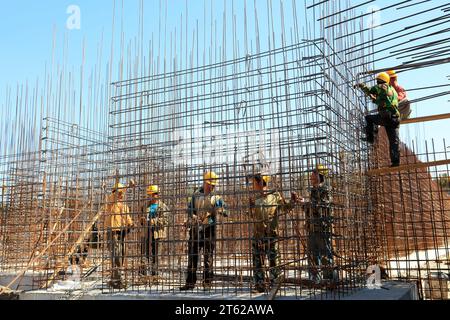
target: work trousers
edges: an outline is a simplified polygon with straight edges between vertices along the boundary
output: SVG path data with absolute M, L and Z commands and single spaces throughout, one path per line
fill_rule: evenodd
M 373 143 L 376 135 L 378 131 L 378 125 L 384 126 L 389 140 L 390 148 L 390 156 L 392 165 L 399 165 L 400 161 L 400 152 L 399 147 L 400 143 L 399 136 L 399 128 L 400 124 L 399 117 L 391 112 L 387 111 L 376 115 L 367 115 L 366 120 L 367 124 L 366 129 L 367 138 L 369 143 Z
M 254 238 L 252 241 L 252 256 L 254 272 L 254 278 L 255 284 L 264 284 L 265 275 L 264 270 L 265 260 L 267 255 L 269 262 L 269 275 L 271 283 L 272 283 L 277 279 L 280 274 L 280 271 L 278 265 L 279 258 L 279 254 L 276 237 L 264 237 L 262 238 Z
M 159 239 L 155 239 L 155 228 L 150 225 L 149 221 L 145 228 L 145 235 L 142 240 L 141 248 L 141 252 L 150 266 L 151 263 L 151 275 L 158 275 L 158 259 L 159 243 Z M 147 275 L 147 270 L 145 266 L 143 266 L 140 273 L 143 275 Z
M 193 286 L 197 281 L 197 270 L 199 253 L 200 249 L 203 249 L 204 261 L 204 266 L 203 279 L 205 284 L 211 284 L 213 277 L 213 257 L 215 248 L 216 236 L 216 231 L 215 226 L 194 226 L 189 230 L 190 236 L 188 243 L 188 270 L 186 283 Z
M 314 280 L 321 280 L 321 278 L 331 280 L 335 279 L 338 276 L 334 276 L 333 257 L 333 247 L 332 243 L 333 227 L 333 221 L 332 212 L 329 207 L 324 207 L 317 203 L 316 205 L 308 209 L 306 217 L 307 221 L 306 228 L 308 230 L 307 247 L 307 254 L 310 277 Z
M 125 251 L 125 240 L 126 230 L 116 230 L 108 229 L 108 245 L 111 255 L 111 265 L 112 273 L 111 280 L 116 281 L 120 281 L 121 277 L 120 268 L 124 265 Z
M 332 245 L 331 234 L 326 233 L 322 232 L 313 232 L 308 235 L 308 251 L 307 249 L 308 257 L 309 270 L 311 277 L 315 280 L 319 280 L 321 273 L 323 278 L 323 279 L 334 280 L 333 259 L 333 252 Z

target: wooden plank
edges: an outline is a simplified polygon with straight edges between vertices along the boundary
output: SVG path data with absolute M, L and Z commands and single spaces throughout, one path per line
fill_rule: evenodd
M 284 276 L 280 276 L 280 277 L 275 283 L 272 289 L 271 289 L 267 298 L 267 300 L 274 300 L 281 286 L 284 281 Z
M 438 120 L 449 119 L 450 117 L 450 113 L 446 113 L 448 114 L 444 114 L 429 116 L 414 118 L 401 121 L 401 125 L 408 124 L 418 123 L 425 122 L 434 121 Z
M 104 210 L 100 210 L 96 215 L 91 221 L 88 226 L 79 237 L 78 239 L 64 257 L 63 261 L 68 261 L 69 257 L 70 257 L 74 254 L 77 249 L 77 247 L 85 241 L 86 236 L 90 233 L 93 226 L 98 220 L 102 215 L 104 212 Z M 64 266 L 58 270 L 50 277 L 46 283 L 41 286 L 41 289 L 50 286 L 50 285 L 55 279 L 59 272 L 59 271 L 63 270 Z
M 369 170 L 366 175 L 373 176 L 385 174 L 411 170 L 414 169 L 425 168 L 444 165 L 449 165 L 450 163 L 450 159 L 448 160 L 444 160 L 431 162 L 423 163 L 419 163 L 404 165 L 397 167 L 390 167 L 377 169 Z
M 33 264 L 45 254 L 58 239 L 62 236 L 77 219 L 81 214 L 84 211 L 80 211 L 66 226 L 66 227 L 57 234 L 50 243 L 46 246 L 42 252 L 29 261 L 25 268 L 22 269 L 17 275 L 6 287 L 6 288 L 10 288 L 18 279 L 23 277 L 23 276 L 32 264 Z

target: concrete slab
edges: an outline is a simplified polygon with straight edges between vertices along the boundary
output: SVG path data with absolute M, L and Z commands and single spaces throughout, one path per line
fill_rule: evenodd
M 92 289 L 90 290 L 82 290 L 54 292 L 44 290 L 23 292 L 20 295 L 20 300 L 231 300 L 267 300 L 267 294 L 250 294 L 249 292 L 231 293 L 211 292 L 213 293 L 201 292 L 183 293 L 174 291 L 165 293 L 151 292 L 130 292 L 106 293 L 99 289 Z M 307 296 L 306 291 L 304 296 L 293 295 L 285 294 L 275 300 L 418 300 L 418 293 L 415 283 L 399 282 L 392 281 L 390 282 L 383 282 L 383 289 L 361 289 L 353 293 L 345 295 L 334 292 L 312 296 Z
M 364 288 L 357 291 L 351 294 L 345 296 L 339 297 L 339 300 L 418 300 L 419 298 L 417 285 L 411 282 L 387 281 L 382 283 L 382 289 L 372 289 Z M 321 295 L 313 298 L 316 299 L 321 299 Z M 330 300 L 329 298 L 323 300 Z

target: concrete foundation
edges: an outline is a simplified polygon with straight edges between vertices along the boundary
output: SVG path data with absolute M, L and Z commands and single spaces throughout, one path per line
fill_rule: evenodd
M 104 293 L 99 289 L 94 289 L 90 290 L 82 290 L 53 292 L 44 290 L 23 292 L 20 295 L 20 300 L 200 300 L 267 300 L 268 294 L 260 294 L 256 295 L 249 292 L 243 292 L 239 294 L 224 294 L 219 292 L 205 293 L 201 292 L 183 293 L 175 291 L 171 293 L 160 293 L 154 292 L 148 293 L 142 292 L 112 293 L 114 294 Z M 354 293 L 345 295 L 334 292 L 333 293 L 311 296 L 306 296 L 301 297 L 294 294 L 284 293 L 282 297 L 277 297 L 276 300 L 418 300 L 418 293 L 416 283 L 398 282 L 393 281 L 391 282 L 383 282 L 383 289 L 362 289 Z

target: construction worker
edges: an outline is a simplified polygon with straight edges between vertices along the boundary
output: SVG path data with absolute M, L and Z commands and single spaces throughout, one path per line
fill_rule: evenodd
M 307 244 L 307 253 L 310 277 L 315 283 L 319 283 L 323 280 L 333 281 L 337 280 L 337 272 L 335 272 L 333 265 L 333 249 L 332 245 L 333 219 L 332 201 L 331 188 L 328 180 L 329 174 L 328 168 L 322 164 L 318 164 L 311 174 L 310 179 L 311 186 L 310 191 L 310 201 L 304 204 L 306 217 L 305 222 L 308 235 Z
M 224 200 L 219 195 L 215 194 L 214 190 L 218 183 L 219 176 L 213 172 L 206 172 L 203 178 L 203 187 L 195 190 L 189 201 L 187 210 L 188 218 L 185 223 L 189 230 L 188 253 L 188 266 L 186 284 L 179 289 L 182 291 L 194 289 L 197 279 L 196 275 L 198 263 L 199 250 L 203 247 L 204 261 L 203 287 L 206 291 L 212 287 L 213 273 L 213 256 L 215 248 L 216 238 L 216 230 L 217 214 L 228 217 Z
M 158 252 L 160 241 L 166 239 L 169 216 L 169 209 L 165 203 L 160 200 L 159 191 L 159 187 L 156 185 L 152 185 L 147 188 L 146 192 L 148 196 L 147 202 L 143 207 L 143 211 L 145 215 L 141 220 L 141 224 L 144 228 L 144 235 L 142 246 L 142 252 L 146 258 L 149 266 L 151 261 L 151 270 L 152 282 L 157 282 L 156 278 L 158 274 Z M 145 267 L 140 269 L 140 272 L 143 276 L 147 275 L 147 268 Z
M 376 75 L 377 85 L 370 88 L 364 84 L 359 84 L 355 86 L 361 88 L 364 93 L 369 96 L 378 107 L 378 114 L 374 115 L 366 115 L 366 121 L 367 123 L 366 128 L 367 142 L 373 144 L 378 130 L 378 125 L 384 126 L 390 143 L 390 155 L 392 167 L 397 167 L 400 163 L 399 138 L 400 114 L 398 108 L 398 96 L 396 91 L 390 84 L 390 76 L 385 72 Z
M 120 269 L 123 265 L 125 256 L 125 238 L 133 226 L 133 222 L 129 214 L 130 212 L 129 207 L 124 202 L 124 195 L 127 189 L 120 183 L 116 183 L 112 191 L 112 193 L 108 198 L 105 215 L 105 227 L 107 230 L 107 234 L 109 249 L 111 253 L 112 273 L 109 285 L 114 288 L 124 288 L 121 277 Z
M 411 113 L 410 103 L 407 97 L 407 93 L 405 89 L 401 86 L 399 85 L 398 81 L 398 77 L 395 71 L 391 70 L 387 72 L 390 76 L 390 84 L 396 91 L 398 95 L 398 99 L 399 103 L 398 107 L 399 109 L 401 120 L 405 120 L 409 118 Z
M 252 239 L 252 257 L 253 267 L 254 289 L 257 292 L 262 293 L 266 290 L 264 266 L 266 256 L 268 257 L 269 265 L 270 286 L 271 288 L 280 277 L 278 243 L 278 215 L 280 210 L 291 210 L 298 201 L 298 196 L 294 193 L 291 194 L 291 201 L 287 202 L 279 192 L 271 191 L 268 190 L 268 185 L 270 181 L 270 176 L 266 175 L 257 174 L 247 177 L 252 181 L 254 194 L 250 201 L 250 214 L 251 212 L 253 234 Z

